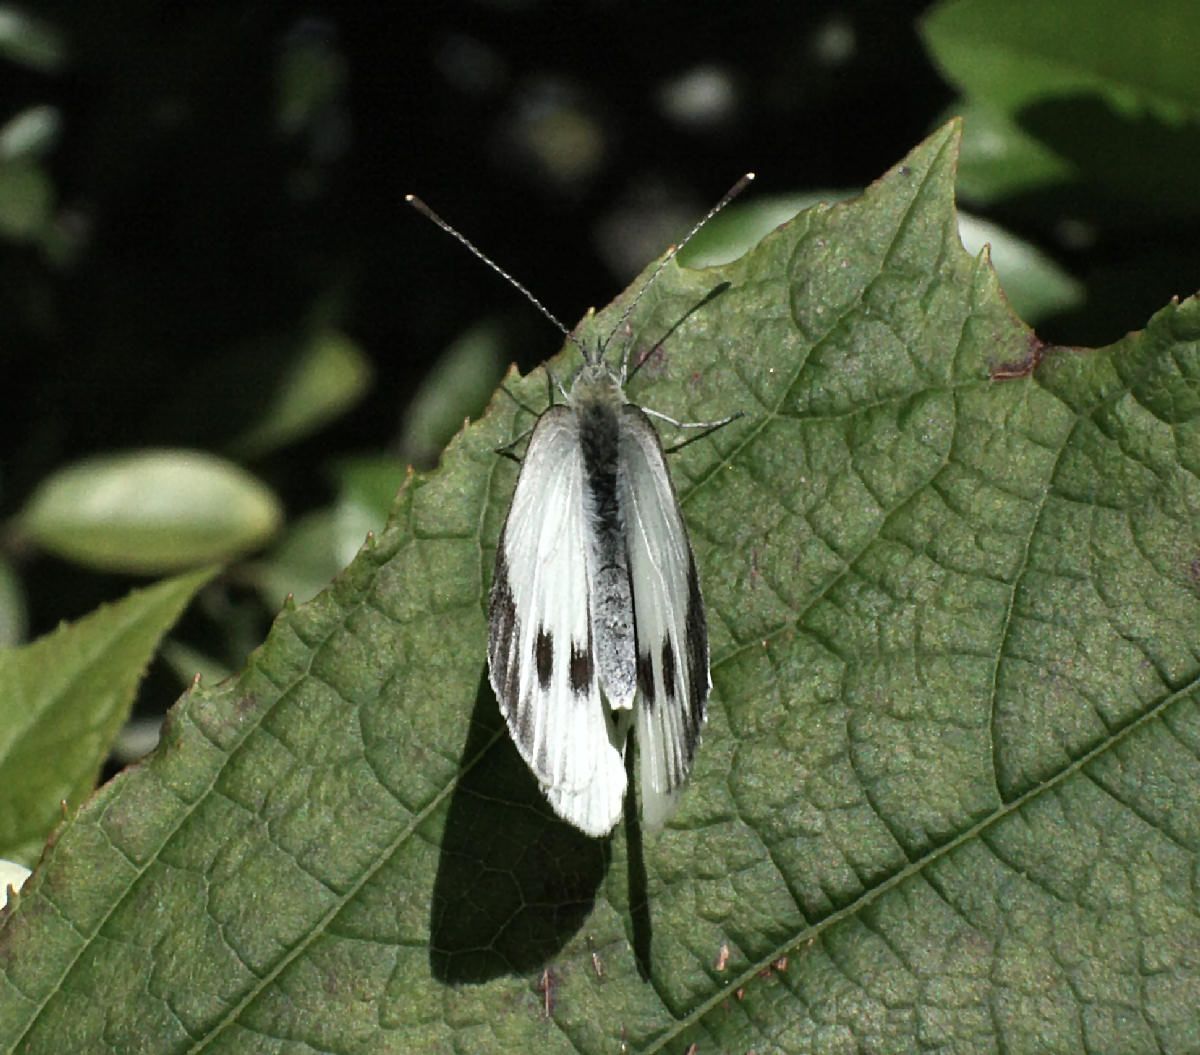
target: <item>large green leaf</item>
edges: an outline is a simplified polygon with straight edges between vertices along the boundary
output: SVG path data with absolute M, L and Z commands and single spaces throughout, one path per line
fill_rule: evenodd
M 987 260 L 961 250 L 952 200 L 957 126 L 942 129 L 854 203 L 804 212 L 743 259 L 710 272 L 670 268 L 637 310 L 635 354 L 649 352 L 630 395 L 675 415 L 698 420 L 741 409 L 746 416 L 674 457 L 709 607 L 715 691 L 692 782 L 670 827 L 656 838 L 622 825 L 610 842 L 588 840 L 552 817 L 502 727 L 484 675 L 485 599 L 494 546 L 515 470 L 492 452 L 530 422 L 506 395 L 450 446 L 437 473 L 415 478 L 399 495 L 392 521 L 324 595 L 283 613 L 242 676 L 180 702 L 154 759 L 117 779 L 65 826 L 0 933 L 0 1033 L 16 1052 L 506 1052 L 950 1050 L 1183 1051 L 1200 1047 L 1200 915 L 1195 898 L 1200 798 L 1197 642 L 1200 638 L 1200 390 L 1200 304 L 1170 305 L 1143 332 L 1100 352 L 1044 347 L 1008 313 Z M 512 383 L 518 399 L 537 401 L 543 378 Z

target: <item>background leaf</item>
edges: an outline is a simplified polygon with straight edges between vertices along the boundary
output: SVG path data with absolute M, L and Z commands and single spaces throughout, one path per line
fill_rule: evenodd
M 997 164 L 976 168 L 977 185 L 993 198 L 1006 178 L 1009 192 L 1030 188 L 1035 173 L 1055 184 L 1069 174 L 1083 174 L 1109 197 L 1138 204 L 1125 221 L 1142 224 L 1147 213 L 1177 218 L 1197 212 L 1192 175 L 1200 141 L 1200 81 L 1195 74 L 1194 56 L 1200 47 L 1200 21 L 1190 0 L 1166 0 L 1152 9 L 1110 0 L 1069 0 L 1052 4 L 1023 0 L 999 6 L 982 0 L 955 0 L 937 5 L 920 23 L 935 62 L 975 105 L 970 135 L 988 145 L 972 145 L 970 155 L 988 154 Z
M 1045 98 L 1095 94 L 1106 96 L 1114 106 L 1129 108 L 1149 107 L 1170 121 L 1200 111 L 1200 83 L 1196 79 L 1192 62 L 1200 35 L 1187 0 L 1166 0 L 1152 9 L 1133 7 L 1115 0 L 1071 0 L 1049 5 L 1030 0 L 1017 0 L 1002 7 L 979 0 L 953 0 L 939 4 L 925 19 L 922 26 L 939 59 L 969 94 L 988 97 L 1010 112 Z
M 654 1051 L 1000 1049 L 1188 1050 L 1197 1046 L 1200 924 L 1193 883 L 1200 846 L 1196 643 L 1200 620 L 1197 445 L 1200 303 L 1168 306 L 1146 330 L 1098 353 L 1045 347 L 1010 315 L 986 259 L 962 252 L 952 200 L 956 128 L 935 134 L 855 203 L 806 211 L 743 259 L 709 272 L 670 268 L 638 308 L 634 399 L 696 420 L 740 408 L 747 416 L 681 452 L 673 462 L 709 603 L 715 696 L 693 779 L 671 828 L 652 841 L 623 825 L 611 842 L 588 840 L 553 818 L 502 728 L 483 671 L 487 574 L 515 470 L 492 450 L 529 423 L 506 396 L 398 497 L 390 526 L 310 605 L 287 609 L 237 680 L 187 694 L 156 756 L 103 789 L 63 830 L 0 932 L 0 1031 L 14 1050 L 233 1051 Z M 542 377 L 513 384 L 522 400 L 538 399 Z M 619 304 L 588 325 L 603 334 Z
M 61 820 L 63 805 L 76 809 L 92 790 L 117 733 L 129 715 L 135 691 L 159 642 L 213 571 L 207 569 L 135 591 L 122 601 L 106 606 L 23 647 L 0 650 L 0 782 L 6 790 L 0 801 L 0 856 L 35 863 L 47 836 Z
M 0 9 L 0 54 L 17 63 L 37 70 L 50 71 L 60 66 L 65 58 L 65 48 L 58 34 L 52 26 L 10 4 L 5 4 Z
M 423 468 L 433 467 L 445 446 L 468 418 L 479 415 L 505 372 L 505 336 L 501 327 L 490 321 L 469 328 L 449 347 L 417 388 L 405 414 L 399 438 L 399 455 L 409 464 Z
M 283 516 L 279 503 L 267 487 L 236 465 L 200 451 L 150 450 L 92 458 L 57 471 L 38 488 L 18 517 L 19 526 L 29 539 L 47 550 L 92 567 L 148 573 L 174 570 L 230 557 L 262 544 L 275 533 Z
M 319 429 L 359 400 L 370 383 L 371 368 L 369 362 L 355 344 L 343 335 L 329 330 L 320 330 L 310 335 L 306 344 L 295 349 L 290 359 L 290 366 L 274 383 L 254 425 L 243 434 L 230 442 L 230 449 L 243 456 L 256 456 L 283 446 Z M 250 364 L 256 363 L 254 356 L 245 356 Z

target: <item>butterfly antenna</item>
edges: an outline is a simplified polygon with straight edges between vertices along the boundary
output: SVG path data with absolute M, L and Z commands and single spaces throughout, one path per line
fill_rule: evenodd
M 443 219 L 419 198 L 415 195 L 409 193 L 404 199 L 412 206 L 444 231 L 456 239 L 476 257 L 498 274 L 514 287 L 568 339 L 586 355 L 586 351 L 571 331 L 523 284 L 484 253 L 460 232 Z
M 744 190 L 755 177 L 755 173 L 748 172 L 738 180 L 712 208 L 700 219 L 680 242 L 670 248 L 651 275 L 635 295 L 601 346 L 602 349 L 606 348 L 618 331 L 628 320 L 644 295 L 682 248 L 719 212 Z

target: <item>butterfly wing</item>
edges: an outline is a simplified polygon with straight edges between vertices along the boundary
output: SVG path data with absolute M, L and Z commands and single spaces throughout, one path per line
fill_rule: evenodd
M 597 680 L 585 555 L 588 542 L 583 500 L 584 472 L 576 416 L 565 406 L 555 406 L 541 416 L 530 439 L 500 541 L 489 601 L 489 672 L 491 684 L 519 752 L 535 774 L 556 813 L 592 837 L 610 832 L 620 815 L 626 783 L 624 764 Z
M 684 521 L 656 430 L 645 413 L 632 404 L 622 407 L 620 434 L 620 496 L 627 538 L 637 643 L 637 676 L 640 693 L 636 711 L 642 814 L 647 827 L 658 828 L 668 818 L 691 767 L 705 715 L 705 706 L 711 685 L 706 622 L 695 563 Z

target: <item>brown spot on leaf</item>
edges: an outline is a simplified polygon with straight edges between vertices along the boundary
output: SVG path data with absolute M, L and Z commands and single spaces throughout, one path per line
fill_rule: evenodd
M 995 381 L 1012 380 L 1030 376 L 1045 357 L 1047 345 L 1031 332 L 1027 337 L 1028 351 L 1026 356 L 1020 359 L 992 365 L 990 369 L 990 380 Z

